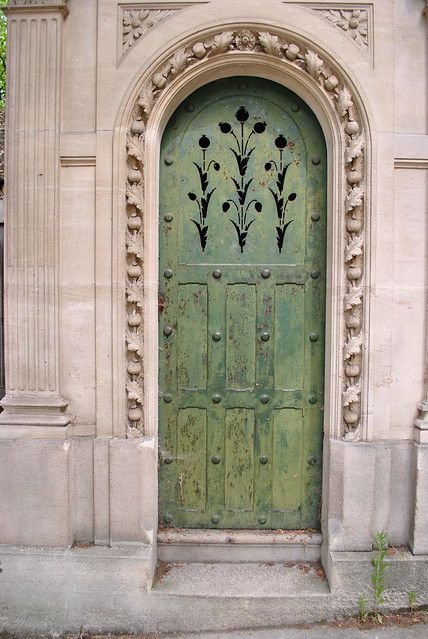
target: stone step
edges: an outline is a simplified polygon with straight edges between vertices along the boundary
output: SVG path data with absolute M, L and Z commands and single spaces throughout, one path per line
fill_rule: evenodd
M 171 529 L 158 532 L 158 556 L 160 560 L 168 563 L 185 562 L 254 562 L 294 562 L 316 562 L 321 560 L 321 553 L 322 535 L 314 531 L 259 531 L 237 530 L 193 530 Z
M 328 596 L 330 592 L 325 575 L 319 564 L 313 563 L 304 563 L 290 564 L 268 562 L 258 563 L 253 562 L 245 563 L 190 563 L 160 564 L 152 591 L 165 594 L 193 597 L 239 597 L 243 598 L 288 597 L 313 597 Z

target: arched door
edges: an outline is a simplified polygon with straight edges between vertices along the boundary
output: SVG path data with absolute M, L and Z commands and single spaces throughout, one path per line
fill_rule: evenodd
M 295 529 L 319 527 L 322 452 L 325 308 L 326 212 L 326 148 L 322 130 L 312 111 L 299 97 L 278 84 L 261 79 L 237 77 L 212 82 L 195 92 L 175 111 L 164 133 L 160 157 L 160 265 L 159 317 L 160 493 L 159 516 L 162 527 Z

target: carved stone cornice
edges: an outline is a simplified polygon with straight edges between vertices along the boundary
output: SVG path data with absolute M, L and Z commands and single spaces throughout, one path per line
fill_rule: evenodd
M 342 215 L 345 238 L 342 264 L 344 297 L 341 303 L 341 312 L 344 329 L 341 339 L 342 359 L 342 371 L 339 377 L 337 392 L 341 397 L 341 425 L 335 434 L 351 441 L 361 438 L 360 424 L 362 409 L 363 326 L 365 231 L 365 152 L 366 138 L 362 119 L 347 81 L 342 75 L 339 68 L 334 68 L 317 52 L 297 42 L 287 41 L 280 35 L 270 32 L 245 29 L 237 29 L 215 33 L 204 39 L 193 39 L 185 46 L 181 46 L 166 59 L 160 60 L 157 67 L 141 88 L 133 110 L 127 137 L 127 177 L 126 181 L 127 227 L 126 243 L 127 269 L 126 307 L 128 315 L 127 346 L 128 355 L 127 368 L 128 436 L 144 435 L 144 417 L 143 413 L 144 393 L 143 366 L 144 340 L 144 254 L 143 219 L 146 208 L 145 195 L 145 132 L 153 107 L 165 88 L 190 67 L 215 57 L 247 54 L 249 66 L 254 53 L 266 56 L 266 65 L 272 57 L 282 62 L 285 71 L 289 66 L 312 79 L 313 90 L 324 94 L 336 116 L 343 141 L 343 153 L 340 169 L 346 190 L 342 203 Z
M 68 14 L 69 10 L 67 6 L 67 0 L 9 0 L 7 7 L 3 9 L 6 13 L 27 12 L 36 13 L 34 12 L 60 11 L 65 18 Z

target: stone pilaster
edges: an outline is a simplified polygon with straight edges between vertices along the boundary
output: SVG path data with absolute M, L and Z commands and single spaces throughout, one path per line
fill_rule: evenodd
M 59 154 L 62 24 L 67 13 L 66 0 L 10 0 L 6 10 L 8 17 L 8 89 L 6 135 L 6 262 L 5 269 L 6 291 L 5 324 L 6 374 L 6 395 L 2 403 L 4 410 L 0 417 L 0 438 L 12 435 L 62 436 L 70 419 L 66 414 L 67 402 L 61 397 L 59 385 L 58 291 L 59 249 L 58 235 L 59 211 Z

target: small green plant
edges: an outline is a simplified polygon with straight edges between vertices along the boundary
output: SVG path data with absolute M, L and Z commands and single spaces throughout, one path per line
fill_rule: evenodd
M 371 579 L 373 587 L 374 601 L 374 608 L 373 615 L 379 623 L 382 623 L 382 616 L 378 608 L 385 602 L 384 594 L 385 592 L 385 584 L 384 577 L 387 564 L 385 560 L 388 548 L 389 542 L 387 535 L 383 530 L 375 534 L 374 539 L 374 545 L 377 552 L 376 556 L 371 561 L 373 568 Z
M 365 595 L 361 594 L 358 599 L 358 601 L 359 617 L 361 621 L 366 621 L 368 617 L 367 606 L 367 598 Z
M 417 605 L 418 596 L 416 590 L 412 590 L 408 592 L 408 600 L 409 608 L 413 611 L 416 609 Z

